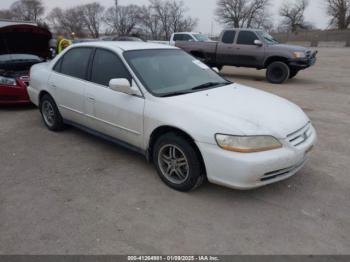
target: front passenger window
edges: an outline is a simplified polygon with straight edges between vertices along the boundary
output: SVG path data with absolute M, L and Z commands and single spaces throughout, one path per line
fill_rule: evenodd
M 131 83 L 131 76 L 130 74 L 121 60 L 117 55 L 110 51 L 99 49 L 97 49 L 94 58 L 93 64 L 92 66 L 91 81 L 98 84 L 105 86 L 109 86 L 110 80 L 117 78 L 123 78 L 128 79 Z

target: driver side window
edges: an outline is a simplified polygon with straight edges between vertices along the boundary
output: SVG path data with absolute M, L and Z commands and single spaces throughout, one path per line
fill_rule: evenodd
M 237 43 L 237 44 L 244 45 L 254 45 L 254 41 L 259 39 L 255 33 L 250 31 L 241 31 L 238 36 Z
M 92 66 L 91 75 L 91 81 L 98 84 L 108 87 L 110 80 L 117 78 L 123 78 L 128 79 L 131 84 L 132 78 L 130 74 L 121 59 L 117 55 L 110 51 L 101 49 L 97 49 L 94 58 Z

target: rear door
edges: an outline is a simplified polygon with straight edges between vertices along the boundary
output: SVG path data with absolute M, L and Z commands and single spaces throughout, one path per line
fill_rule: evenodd
M 123 78 L 127 79 L 131 82 L 133 82 L 131 75 L 121 59 L 115 52 L 101 48 L 97 48 L 95 52 L 91 67 L 91 72 L 88 86 L 85 91 L 85 112 L 90 122 L 94 129 L 102 133 L 123 141 L 135 147 L 142 148 L 144 98 L 142 97 L 128 95 L 120 92 L 114 91 L 109 88 L 109 83 L 111 79 L 119 78 Z
M 221 39 L 221 42 L 218 43 L 217 52 L 217 63 L 223 65 L 236 65 L 237 61 L 236 60 L 236 56 L 234 47 L 234 43 L 236 36 L 236 31 L 234 30 L 228 30 L 224 32 Z
M 85 47 L 80 47 L 69 50 L 55 65 L 49 79 L 50 90 L 53 90 L 53 95 L 55 100 L 64 119 L 72 121 L 84 125 L 86 120 L 84 114 L 84 97 L 85 89 L 88 84 L 87 77 L 89 61 L 92 54 L 93 48 Z
M 243 30 L 239 32 L 236 42 L 235 49 L 235 50 L 237 62 L 239 66 L 254 67 L 261 65 L 263 60 L 264 60 L 265 54 L 265 47 L 263 46 L 258 46 L 254 44 L 255 39 L 256 40 L 260 40 L 256 33 L 253 31 L 247 31 Z

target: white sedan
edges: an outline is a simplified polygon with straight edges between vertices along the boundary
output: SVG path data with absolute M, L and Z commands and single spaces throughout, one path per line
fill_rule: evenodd
M 286 179 L 294 175 L 303 167 L 316 140 L 316 132 L 309 119 L 299 107 L 288 101 L 274 95 L 228 81 L 193 57 L 174 47 L 155 44 L 133 42 L 97 42 L 74 45 L 50 62 L 33 66 L 31 70 L 31 81 L 28 90 L 32 102 L 39 106 L 45 124 L 51 131 L 61 131 L 66 124 L 75 126 L 93 134 L 125 146 L 145 155 L 148 160 L 153 162 L 162 180 L 171 188 L 181 191 L 189 191 L 201 185 L 206 179 L 213 183 L 237 189 L 252 189 Z

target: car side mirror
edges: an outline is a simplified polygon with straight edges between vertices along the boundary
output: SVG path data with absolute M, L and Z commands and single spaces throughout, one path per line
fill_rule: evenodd
M 261 47 L 263 46 L 263 45 L 262 41 L 258 40 L 254 40 L 254 45 Z
M 132 85 L 130 83 L 128 79 L 122 78 L 117 78 L 119 79 L 114 79 L 110 80 L 109 85 L 110 89 L 114 91 L 119 92 L 130 95 L 141 95 L 141 92 L 136 88 Z

